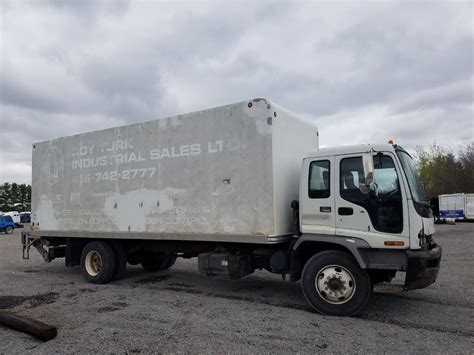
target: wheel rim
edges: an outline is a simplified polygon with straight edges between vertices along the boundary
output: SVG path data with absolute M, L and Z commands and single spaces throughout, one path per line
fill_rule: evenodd
M 85 259 L 85 266 L 87 273 L 91 276 L 97 276 L 100 272 L 102 268 L 102 261 L 101 257 L 99 253 L 95 251 L 89 251 Z
M 8 234 L 10 234 L 13 230 L 13 228 L 11 227 L 7 227 L 6 232 Z
M 344 267 L 337 265 L 331 265 L 325 267 L 318 272 L 315 281 L 315 287 L 318 294 L 322 298 L 327 302 L 334 304 L 342 304 L 348 302 L 354 295 L 356 288 L 355 280 L 352 274 Z

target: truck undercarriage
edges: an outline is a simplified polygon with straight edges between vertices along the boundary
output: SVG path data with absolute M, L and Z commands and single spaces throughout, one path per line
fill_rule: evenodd
M 86 280 L 95 283 L 106 283 L 123 277 L 127 263 L 133 265 L 141 264 L 146 271 L 158 271 L 170 268 L 178 257 L 187 258 L 198 258 L 199 271 L 207 276 L 226 275 L 232 278 L 240 278 L 252 273 L 257 269 L 264 269 L 272 273 L 281 274 L 284 279 L 288 274 L 292 283 L 302 279 L 303 291 L 305 287 L 305 270 L 316 255 L 315 264 L 322 257 L 333 257 L 342 264 L 347 263 L 350 267 L 325 271 L 330 275 L 329 284 L 322 284 L 323 288 L 331 289 L 326 285 L 332 285 L 334 292 L 326 297 L 349 297 L 343 283 L 337 283 L 345 277 L 351 280 L 353 276 L 348 276 L 360 271 L 367 275 L 368 288 L 380 292 L 395 292 L 426 287 L 435 281 L 439 270 L 441 254 L 441 248 L 432 241 L 422 250 L 379 250 L 365 247 L 363 240 L 347 245 L 334 243 L 322 236 L 308 235 L 293 237 L 284 242 L 269 244 L 218 242 L 206 241 L 197 242 L 186 240 L 152 240 L 61 237 L 40 236 L 38 232 L 22 232 L 23 257 L 29 259 L 29 250 L 33 247 L 39 251 L 46 263 L 58 258 L 65 258 L 65 266 L 81 266 Z M 405 274 L 405 279 L 396 283 L 391 283 L 398 271 Z M 322 313 L 333 314 L 336 310 L 326 309 Z M 344 310 L 344 314 L 353 312 Z M 320 313 L 322 308 L 316 308 Z

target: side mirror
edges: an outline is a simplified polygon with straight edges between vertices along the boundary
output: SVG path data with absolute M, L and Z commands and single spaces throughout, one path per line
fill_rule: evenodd
M 371 153 L 365 153 L 362 157 L 363 168 L 364 172 L 364 176 L 359 178 L 359 187 L 360 191 L 364 194 L 369 194 L 372 190 L 377 196 L 377 186 L 375 182 L 374 175 L 374 170 L 373 157 Z

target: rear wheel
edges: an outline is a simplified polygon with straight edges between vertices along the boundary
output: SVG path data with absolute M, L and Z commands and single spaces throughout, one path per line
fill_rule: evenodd
M 125 247 L 122 243 L 118 242 L 117 242 L 112 245 L 112 247 L 115 253 L 116 259 L 116 264 L 117 264 L 115 273 L 112 279 L 114 280 L 118 280 L 124 277 L 126 269 L 127 259 L 127 251 Z
M 108 243 L 100 241 L 95 241 L 87 244 L 84 248 L 81 255 L 81 265 L 82 273 L 86 280 L 89 282 L 97 284 L 104 284 L 110 281 L 114 276 L 117 269 L 116 256 L 114 250 Z
M 5 229 L 5 233 L 8 234 L 12 234 L 12 233 L 14 229 L 13 227 L 9 226 L 8 225 Z
M 366 304 L 370 296 L 371 288 L 370 278 L 366 270 L 361 269 L 352 256 L 340 251 L 324 251 L 313 256 L 306 264 L 303 270 L 302 281 L 303 292 L 309 304 L 318 312 L 326 315 L 347 316 L 353 315 L 361 311 Z
M 164 269 L 168 269 L 172 267 L 175 263 L 177 259 L 177 257 L 172 255 L 169 255 L 168 257 L 168 261 L 164 267 Z
M 170 255 L 158 255 L 160 256 L 155 256 L 145 257 L 141 262 L 141 264 L 144 270 L 149 271 L 157 271 L 164 270 L 168 269 L 173 266 L 176 261 L 176 256 Z

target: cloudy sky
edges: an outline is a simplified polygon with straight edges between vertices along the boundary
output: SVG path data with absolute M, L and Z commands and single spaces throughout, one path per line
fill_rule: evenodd
M 202 109 L 263 96 L 318 123 L 322 146 L 371 142 L 385 142 L 390 138 L 409 149 L 434 142 L 452 147 L 473 140 L 473 2 L 450 1 L 442 2 L 340 2 L 172 1 L 23 1 L 1 0 L 0 131 L 0 181 L 30 182 L 31 144 L 37 141 Z

